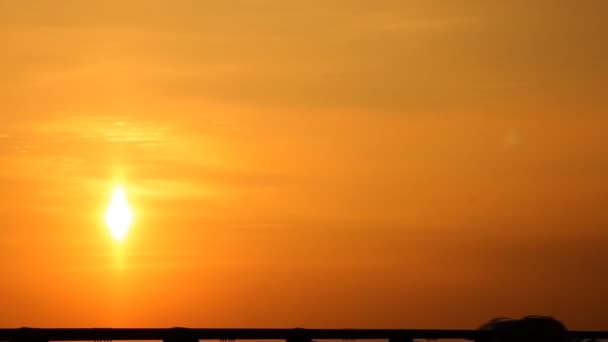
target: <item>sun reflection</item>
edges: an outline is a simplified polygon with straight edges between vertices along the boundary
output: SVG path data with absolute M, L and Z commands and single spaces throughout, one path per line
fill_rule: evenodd
M 126 193 L 122 186 L 117 186 L 113 188 L 111 199 L 105 214 L 105 222 L 113 238 L 117 241 L 121 241 L 126 237 L 128 230 L 133 218 L 133 215 L 128 203 Z

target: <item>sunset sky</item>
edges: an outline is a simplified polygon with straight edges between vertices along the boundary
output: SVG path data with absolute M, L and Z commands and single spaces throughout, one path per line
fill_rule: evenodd
M 608 321 L 608 0 L 519 0 L 353 0 L 261 1 L 145 0 L 0 0 L 0 309 L 0 327 L 173 327 L 329 327 L 474 328 L 494 316 L 554 315 L 573 329 L 607 329 Z M 133 222 L 123 242 L 113 239 L 103 219 L 114 188 L 121 184 L 133 213 Z

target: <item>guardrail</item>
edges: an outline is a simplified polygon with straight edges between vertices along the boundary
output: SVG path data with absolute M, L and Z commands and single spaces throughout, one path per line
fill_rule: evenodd
M 386 340 L 390 342 L 409 342 L 419 339 L 425 340 L 444 339 L 471 340 L 481 340 L 491 335 L 492 331 L 480 330 L 448 330 L 426 329 L 311 329 L 297 328 L 293 329 L 241 328 L 89 328 L 18 328 L 16 329 L 0 329 L 0 341 L 21 342 L 84 341 L 139 340 L 161 340 L 167 342 L 192 342 L 200 340 L 216 340 L 225 341 L 248 340 L 284 340 L 288 342 L 311 342 L 315 340 L 359 340 L 363 339 Z M 608 331 L 567 331 L 570 340 L 578 341 L 608 339 Z

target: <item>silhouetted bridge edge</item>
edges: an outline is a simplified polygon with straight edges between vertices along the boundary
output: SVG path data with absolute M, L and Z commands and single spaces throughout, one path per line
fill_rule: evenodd
M 390 342 L 410 342 L 416 339 L 430 340 L 435 339 L 452 339 L 475 340 L 482 338 L 490 332 L 481 330 L 447 330 L 425 329 L 306 329 L 302 328 L 288 329 L 248 328 L 17 328 L 15 329 L 0 329 L 0 341 L 22 342 L 77 341 L 143 340 L 160 340 L 168 342 L 188 342 L 202 340 L 219 340 L 224 341 L 247 340 L 284 340 L 288 342 L 308 342 L 325 339 L 332 340 L 356 340 L 363 339 L 386 340 Z M 568 331 L 569 337 L 574 340 L 587 340 L 608 339 L 608 331 Z

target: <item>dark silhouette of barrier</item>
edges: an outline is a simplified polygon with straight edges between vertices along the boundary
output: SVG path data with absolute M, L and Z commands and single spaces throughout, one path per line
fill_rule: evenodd
M 608 339 L 608 331 L 568 331 L 559 321 L 546 317 L 531 316 L 518 320 L 505 319 L 493 320 L 476 330 L 399 329 L 309 329 L 297 328 L 293 329 L 235 328 L 230 329 L 204 328 L 158 328 L 154 329 L 136 328 L 70 328 L 64 329 L 52 328 L 48 329 L 32 328 L 0 329 L 0 341 L 21 342 L 80 341 L 141 340 L 161 340 L 167 342 L 192 342 L 200 340 L 283 340 L 287 342 L 312 342 L 316 340 L 330 339 L 337 340 L 383 339 L 392 342 L 411 342 L 415 340 L 454 339 L 482 342 L 556 342 L 586 341 Z

